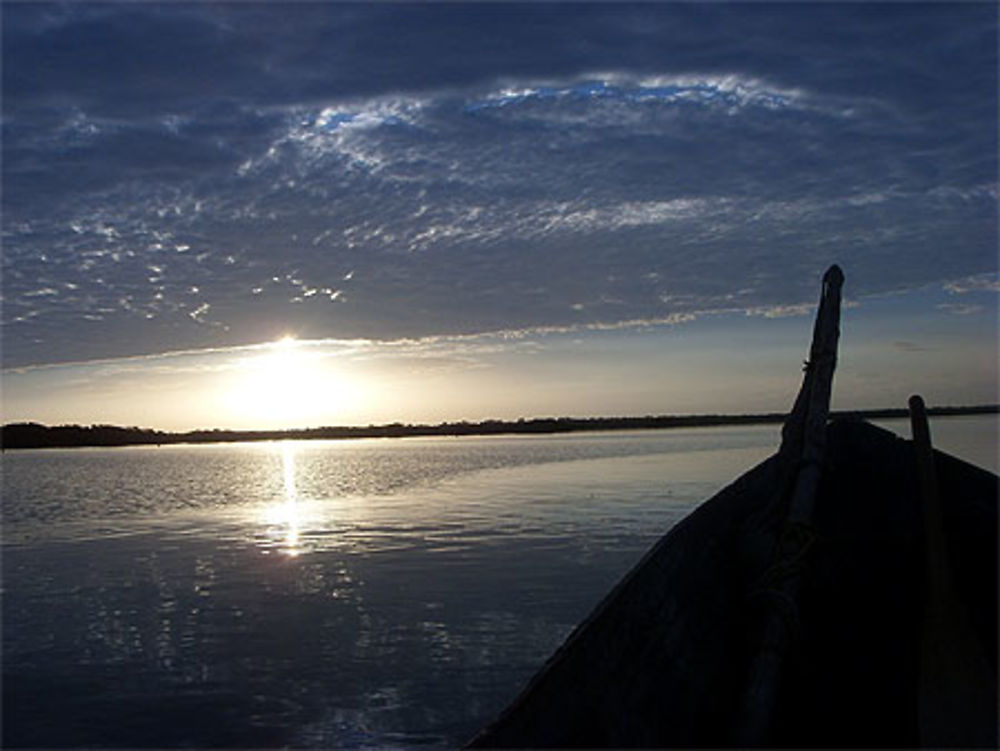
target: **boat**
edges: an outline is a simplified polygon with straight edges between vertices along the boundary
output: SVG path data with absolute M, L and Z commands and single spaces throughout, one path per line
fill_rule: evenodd
M 862 747 L 997 747 L 997 475 L 932 448 L 923 400 L 911 398 L 912 441 L 859 419 L 830 419 L 829 404 L 838 346 L 842 271 L 834 265 L 826 273 L 801 389 L 784 424 L 779 451 L 695 509 L 661 538 L 566 640 L 504 711 L 469 742 L 469 748 Z

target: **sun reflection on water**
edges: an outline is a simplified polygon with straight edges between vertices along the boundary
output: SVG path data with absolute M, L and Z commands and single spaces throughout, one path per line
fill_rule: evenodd
M 267 507 L 264 512 L 264 520 L 269 526 L 278 528 L 280 537 L 279 550 L 283 553 L 293 557 L 301 554 L 300 533 L 302 521 L 296 486 L 296 474 L 295 445 L 291 442 L 281 442 L 283 477 L 283 502 Z

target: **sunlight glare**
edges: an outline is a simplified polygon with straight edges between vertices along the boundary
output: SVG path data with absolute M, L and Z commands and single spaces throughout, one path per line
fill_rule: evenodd
M 361 390 L 358 383 L 334 371 L 330 357 L 319 348 L 286 335 L 238 363 L 235 374 L 225 383 L 221 397 L 222 407 L 236 418 L 229 421 L 259 429 L 272 428 L 294 428 L 331 424 L 346 413 L 356 411 L 360 405 Z
M 298 504 L 296 481 L 295 446 L 290 442 L 281 442 L 284 495 L 284 502 L 270 506 L 264 512 L 264 521 L 271 527 L 280 528 L 281 550 L 284 554 L 295 557 L 301 553 L 300 542 L 300 529 L 302 521 Z

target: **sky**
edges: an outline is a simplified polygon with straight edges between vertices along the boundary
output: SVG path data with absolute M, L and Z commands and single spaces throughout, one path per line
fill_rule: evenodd
M 2 3 L 2 419 L 116 424 L 172 429 L 281 427 L 547 416 L 782 411 L 790 405 L 800 380 L 823 270 L 837 262 L 846 272 L 844 326 L 834 407 L 904 406 L 909 393 L 922 393 L 931 405 L 997 401 L 998 10 L 996 3 L 374 3 Z

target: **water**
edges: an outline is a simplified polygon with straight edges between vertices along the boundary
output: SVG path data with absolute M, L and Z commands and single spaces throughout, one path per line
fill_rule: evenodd
M 455 747 L 498 712 L 576 625 L 655 540 L 700 502 L 775 450 L 778 426 L 556 436 L 306 442 L 9 452 L 3 457 L 3 721 L 6 746 Z M 982 435 L 969 426 L 958 435 Z
M 1000 472 L 1000 453 L 998 453 L 998 435 L 1000 435 L 1000 418 L 996 415 L 936 417 L 930 418 L 930 430 L 933 445 L 937 448 L 994 473 Z M 877 425 L 909 439 L 911 435 L 908 418 L 872 421 Z

